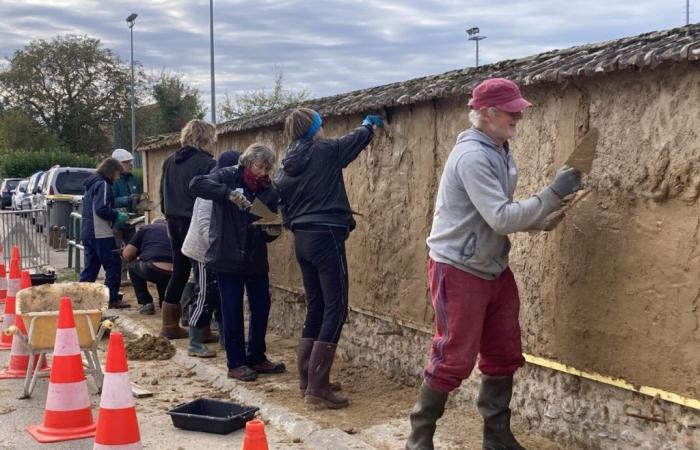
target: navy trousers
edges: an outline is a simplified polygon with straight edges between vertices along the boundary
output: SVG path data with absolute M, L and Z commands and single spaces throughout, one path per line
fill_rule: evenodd
M 217 274 L 219 289 L 221 296 L 221 308 L 223 323 L 223 329 L 227 359 L 227 367 L 231 369 L 244 365 L 254 365 L 266 361 L 266 348 L 265 339 L 271 302 L 269 288 L 269 277 L 267 273 L 250 276 L 239 276 L 228 273 L 220 272 Z M 246 349 L 244 327 L 244 313 L 243 304 L 244 290 L 247 292 L 250 311 L 248 341 Z
M 79 282 L 93 282 L 96 280 L 101 267 L 104 267 L 105 273 L 105 285 L 109 290 L 109 303 L 118 302 L 118 295 L 121 279 L 121 260 L 119 256 L 115 251 L 117 249 L 115 238 L 111 237 L 110 238 L 90 239 L 84 239 L 83 241 L 85 260 L 85 265 L 80 274 Z

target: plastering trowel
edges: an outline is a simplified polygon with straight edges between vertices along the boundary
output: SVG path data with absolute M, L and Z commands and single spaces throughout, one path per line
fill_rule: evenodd
M 599 133 L 597 128 L 590 128 L 566 160 L 565 165 L 580 171 L 582 173 L 588 174 L 591 169 L 592 163 L 596 155 L 596 150 Z M 586 197 L 591 192 L 586 190 L 581 190 L 562 199 L 562 207 L 546 216 L 538 225 L 538 229 L 549 231 L 553 230 L 562 220 L 566 212 Z
M 276 214 L 269 209 L 263 202 L 256 198 L 253 202 L 251 206 L 248 210 L 248 212 L 261 218 L 253 222 L 257 225 L 281 225 L 281 220 L 278 214 Z
M 595 159 L 597 142 L 599 137 L 599 133 L 597 128 L 590 128 L 568 157 L 565 163 L 568 166 L 578 170 L 582 173 L 588 174 L 590 172 L 593 160 Z

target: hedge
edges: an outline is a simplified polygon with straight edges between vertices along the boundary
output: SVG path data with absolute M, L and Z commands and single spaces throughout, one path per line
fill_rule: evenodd
M 4 178 L 25 178 L 30 176 L 37 171 L 45 171 L 55 165 L 67 167 L 80 167 L 95 168 L 97 163 L 97 159 L 89 155 L 77 154 L 62 150 L 42 150 L 36 151 L 16 150 L 14 151 L 7 151 L 0 153 L 0 175 Z

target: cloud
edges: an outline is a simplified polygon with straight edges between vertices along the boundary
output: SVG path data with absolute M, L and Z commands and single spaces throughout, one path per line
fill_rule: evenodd
M 682 25 L 684 20 L 683 4 L 674 8 L 656 0 L 620 0 L 616 2 L 543 0 L 461 1 L 454 0 L 354 1 L 259 0 L 255 2 L 236 0 L 214 0 L 217 95 L 273 86 L 275 67 L 283 67 L 287 87 L 309 88 L 315 96 L 324 96 L 474 65 L 474 43 L 467 40 L 466 28 L 478 26 L 487 38 L 480 45 L 481 64 L 526 56 L 543 51 L 622 37 Z M 206 103 L 209 98 L 209 0 L 98 1 L 94 0 L 0 0 L 0 10 L 4 26 L 0 31 L 0 52 L 9 57 L 32 39 L 48 39 L 64 33 L 84 34 L 99 38 L 125 62 L 129 62 L 129 31 L 124 18 L 132 12 L 139 13 L 134 30 L 134 57 L 149 71 L 167 70 L 184 74 L 189 82 L 198 87 Z

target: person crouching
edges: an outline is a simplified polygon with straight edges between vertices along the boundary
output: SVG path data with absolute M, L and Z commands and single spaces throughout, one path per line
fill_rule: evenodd
M 246 381 L 254 381 L 260 373 L 280 373 L 286 370 L 284 363 L 269 361 L 265 354 L 266 350 L 265 339 L 271 302 L 269 288 L 269 267 L 267 253 L 267 243 L 277 238 L 281 232 L 281 225 L 260 226 L 253 224 L 258 217 L 248 212 L 248 208 L 255 199 L 259 199 L 272 211 L 277 211 L 278 195 L 272 187 L 269 176 L 276 159 L 274 152 L 266 146 L 256 143 L 247 148 L 241 157 L 237 166 L 215 170 L 209 175 L 196 176 L 190 184 L 190 190 L 196 197 L 213 200 L 209 234 L 209 248 L 205 256 L 206 267 L 216 272 L 221 297 L 224 339 L 227 357 L 228 377 Z M 250 313 L 247 349 L 244 332 L 243 294 L 247 291 Z

